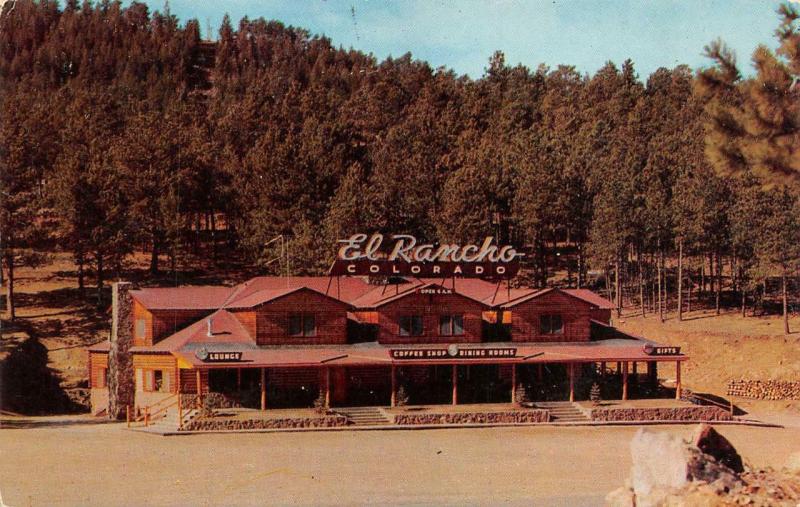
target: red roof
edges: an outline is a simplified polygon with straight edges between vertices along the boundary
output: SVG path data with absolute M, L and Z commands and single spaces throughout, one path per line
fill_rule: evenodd
M 541 296 L 554 291 L 559 291 L 575 298 L 602 309 L 613 308 L 613 305 L 607 300 L 589 290 L 583 289 L 569 289 L 549 288 L 536 291 L 530 291 L 520 297 L 511 299 L 506 303 L 502 305 L 505 308 L 511 308 L 519 304 Z
M 235 294 L 231 299 L 229 306 L 240 307 L 251 301 L 259 301 L 263 298 L 254 295 L 258 293 L 263 293 L 263 297 L 269 298 L 273 294 L 283 295 L 291 291 L 301 288 L 307 288 L 343 301 L 349 303 L 375 287 L 359 278 L 305 277 L 256 277 L 238 286 Z
M 425 285 L 440 285 L 447 288 L 454 288 L 455 292 L 486 305 L 511 307 L 516 304 L 533 298 L 553 289 L 510 288 L 506 282 L 495 283 L 479 279 L 465 279 L 411 278 L 398 284 L 376 285 L 368 283 L 362 278 L 348 277 L 257 277 L 235 287 L 197 286 L 166 288 L 149 288 L 132 291 L 132 295 L 146 308 L 154 310 L 184 309 L 215 310 L 225 307 L 232 308 L 252 307 L 286 295 L 302 288 L 310 289 L 359 308 L 372 308 Z M 562 289 L 563 292 L 603 309 L 610 309 L 614 307 L 610 301 L 587 289 Z
M 152 310 L 178 310 L 182 309 L 215 310 L 221 308 L 234 292 L 235 287 L 207 286 L 184 286 L 186 287 L 163 288 L 145 288 L 131 291 L 131 295 L 146 308 Z
M 170 352 L 179 350 L 184 346 L 190 343 L 197 344 L 235 344 L 255 347 L 255 340 L 237 318 L 227 310 L 218 310 L 209 316 L 196 322 L 149 347 L 144 346 L 132 347 L 131 352 Z M 208 321 L 211 321 L 211 337 L 208 332 Z
M 109 352 L 110 348 L 110 340 L 105 340 L 100 342 L 99 342 L 89 346 L 87 349 L 92 352 Z
M 577 297 L 593 304 L 601 309 L 614 309 L 615 307 L 613 303 L 607 299 L 592 291 L 587 289 L 562 289 L 566 292 Z

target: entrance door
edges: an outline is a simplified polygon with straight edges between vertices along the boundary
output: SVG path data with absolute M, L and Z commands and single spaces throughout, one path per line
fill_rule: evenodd
M 500 373 L 500 365 L 494 364 L 479 364 L 477 365 L 469 365 L 459 368 L 459 403 L 510 403 L 510 380 L 504 379 Z

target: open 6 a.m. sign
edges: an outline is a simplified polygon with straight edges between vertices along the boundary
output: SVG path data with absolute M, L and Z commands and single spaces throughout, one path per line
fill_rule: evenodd
M 487 237 L 480 245 L 472 244 L 468 245 L 419 243 L 414 236 L 399 234 L 390 236 L 394 244 L 384 245 L 384 234 L 377 233 L 370 235 L 359 233 L 339 242 L 343 245 L 339 248 L 337 258 L 330 271 L 331 276 L 357 276 L 372 275 L 385 276 L 452 277 L 499 278 L 506 279 L 515 276 L 519 269 L 519 258 L 523 256 L 510 246 L 493 245 L 494 237 Z

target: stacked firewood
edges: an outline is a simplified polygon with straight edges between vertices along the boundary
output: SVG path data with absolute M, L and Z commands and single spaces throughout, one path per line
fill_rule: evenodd
M 742 379 L 738 380 L 732 380 L 728 382 L 727 394 L 730 396 L 767 400 L 800 400 L 800 381 L 757 380 L 751 380 Z

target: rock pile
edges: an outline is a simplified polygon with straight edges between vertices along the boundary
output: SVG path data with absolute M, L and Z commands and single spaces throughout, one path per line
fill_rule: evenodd
M 606 505 L 612 507 L 700 506 L 735 505 L 772 506 L 796 506 L 800 500 L 800 454 L 795 455 L 784 470 L 745 470 L 741 458 L 729 441 L 710 426 L 703 424 L 696 429 L 690 443 L 666 433 L 654 433 L 640 428 L 630 444 L 633 464 L 626 486 L 611 492 L 606 498 Z
M 728 381 L 727 394 L 731 396 L 736 396 L 748 398 L 768 400 L 800 400 L 800 381 L 757 380 L 751 380 L 741 379 Z
M 488 424 L 511 423 L 544 423 L 550 421 L 550 414 L 548 410 L 536 409 L 532 410 L 499 412 L 477 412 L 455 413 L 430 413 L 400 414 L 394 415 L 394 423 L 400 425 L 456 424 Z
M 242 420 L 232 419 L 214 419 L 202 418 L 191 421 L 184 431 L 221 431 L 271 429 L 304 428 L 335 427 L 347 426 L 348 422 L 347 418 L 340 415 L 335 416 L 283 418 L 253 419 Z
M 683 407 L 661 407 L 603 408 L 591 408 L 590 413 L 592 421 L 690 421 L 694 422 L 709 421 L 729 421 L 733 419 L 729 412 L 715 406 L 685 406 Z

